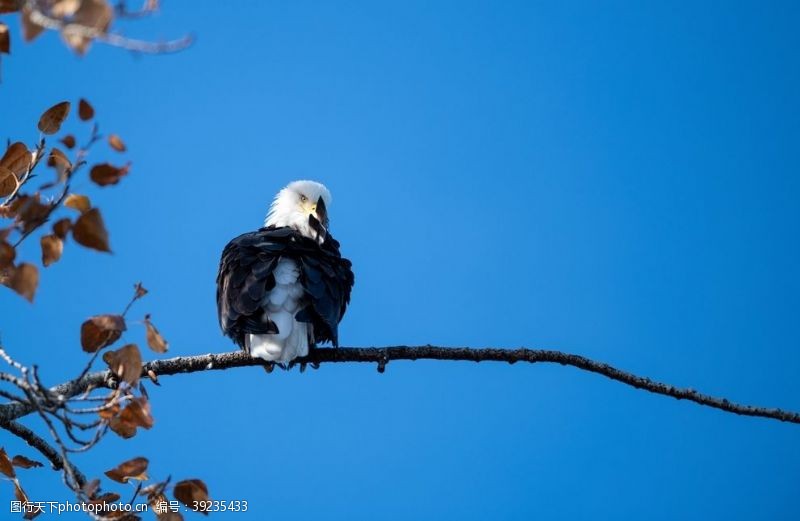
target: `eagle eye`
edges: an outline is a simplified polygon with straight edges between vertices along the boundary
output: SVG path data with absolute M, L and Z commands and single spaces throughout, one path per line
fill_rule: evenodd
M 301 194 L 300 197 L 300 201 L 304 203 L 307 201 L 307 197 L 306 196 Z

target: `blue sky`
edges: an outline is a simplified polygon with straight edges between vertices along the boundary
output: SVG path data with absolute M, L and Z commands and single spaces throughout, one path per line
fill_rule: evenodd
M 0 291 L 2 342 L 24 362 L 41 364 L 44 381 L 56 383 L 79 371 L 84 361 L 78 342 L 79 324 L 89 315 L 120 310 L 139 279 L 152 291 L 132 314 L 150 312 L 176 355 L 227 351 L 235 347 L 217 329 L 214 295 L 218 256 L 229 238 L 260 226 L 272 195 L 290 180 L 313 177 L 332 189 L 331 225 L 357 275 L 352 304 L 339 330 L 344 346 L 419 344 L 551 348 L 580 353 L 653 378 L 746 402 L 799 410 L 800 208 L 800 95 L 800 9 L 795 2 L 293 2 L 240 2 L 228 5 L 174 0 L 154 20 L 124 25 L 128 33 L 148 37 L 198 35 L 196 46 L 179 55 L 138 58 L 100 45 L 82 59 L 72 56 L 52 33 L 27 46 L 14 34 L 12 57 L 3 57 L 0 91 L 0 137 L 35 141 L 38 114 L 56 101 L 86 97 L 94 103 L 102 129 L 124 137 L 133 171 L 118 187 L 98 190 L 84 177 L 74 189 L 90 193 L 107 218 L 114 255 L 100 255 L 68 243 L 63 261 L 45 270 L 35 306 Z M 151 394 L 157 426 L 128 442 L 113 438 L 76 462 L 93 477 L 131 456 L 148 456 L 153 476 L 202 477 L 215 499 L 248 499 L 253 519 L 743 519 L 794 519 L 800 474 L 797 426 L 732 415 L 644 393 L 568 367 L 398 361 L 380 376 L 372 366 L 323 366 L 319 371 L 265 374 L 256 368 L 166 378 Z M 55 472 L 26 470 L 23 481 L 33 498 L 68 498 Z M 33 452 L 3 434 L 10 453 Z M 143 341 L 143 331 L 133 328 L 123 340 Z M 38 258 L 36 241 L 29 241 L 23 254 Z M 11 498 L 11 486 L 0 487 L 0 502 Z

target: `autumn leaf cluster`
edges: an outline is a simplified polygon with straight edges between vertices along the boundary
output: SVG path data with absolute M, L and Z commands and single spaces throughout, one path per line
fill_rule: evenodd
M 47 30 L 58 32 L 64 43 L 79 56 L 87 53 L 93 42 L 98 41 L 142 53 L 161 53 L 182 50 L 191 44 L 192 38 L 188 36 L 175 40 L 160 42 L 152 42 L 133 39 L 111 31 L 115 21 L 121 19 L 141 19 L 153 14 L 159 10 L 159 0 L 144 0 L 138 9 L 129 10 L 125 1 L 121 0 L 114 4 L 106 0 L 0 0 L 0 16 L 18 16 L 21 35 L 24 42 L 32 42 Z M 0 21 L 0 54 L 11 54 L 11 27 L 4 21 Z
M 91 161 L 91 155 L 104 143 L 108 148 L 106 154 L 114 158 L 128 150 L 119 134 L 102 136 L 95 118 L 95 110 L 88 101 L 80 99 L 75 110 L 69 101 L 57 103 L 42 113 L 36 125 L 41 136 L 31 148 L 22 141 L 9 141 L 0 160 L 0 282 L 32 303 L 39 286 L 40 270 L 35 260 L 22 260 L 19 247 L 25 241 L 38 236 L 43 269 L 51 266 L 62 258 L 66 247 L 71 241 L 87 249 L 106 253 L 111 251 L 108 231 L 100 209 L 87 194 L 74 192 L 71 187 L 79 176 L 86 176 L 99 193 L 121 183 L 131 173 L 131 162 Z M 21 398 L 0 389 L 0 396 L 31 405 L 45 422 L 60 454 L 54 465 L 64 471 L 64 481 L 75 493 L 78 500 L 88 504 L 113 503 L 120 499 L 119 493 L 103 490 L 99 479 L 87 480 L 74 467 L 68 454 L 90 450 L 110 431 L 125 439 L 133 438 L 142 429 L 151 429 L 155 423 L 144 379 L 158 386 L 156 373 L 147 370 L 139 344 L 121 341 L 131 325 L 137 325 L 143 329 L 145 345 L 155 354 L 167 353 L 168 344 L 147 313 L 140 321 L 131 322 L 128 316 L 131 306 L 149 292 L 137 282 L 131 299 L 121 312 L 90 316 L 80 326 L 79 343 L 88 360 L 77 381 L 87 374 L 98 359 L 106 366 L 108 378 L 103 388 L 93 388 L 68 402 L 54 398 L 49 388 L 40 381 L 37 372 L 14 361 L 0 344 L 0 357 L 21 373 L 19 377 L 0 373 L 25 394 Z M 119 483 L 138 482 L 135 497 L 143 497 L 152 505 L 161 501 L 170 490 L 176 499 L 190 506 L 198 497 L 207 499 L 207 488 L 201 480 L 189 479 L 171 485 L 169 479 L 146 484 L 148 459 L 140 456 L 123 463 L 106 473 L 106 478 Z M 17 499 L 26 503 L 30 498 L 22 487 L 16 471 L 42 465 L 21 455 L 10 458 L 0 448 L 0 472 L 12 481 Z M 73 134 L 61 132 L 76 115 L 75 126 L 83 128 L 85 136 L 80 139 Z M 182 520 L 178 512 L 160 512 L 156 518 L 162 521 Z M 118 515 L 106 514 L 107 518 L 137 519 L 135 515 L 119 511 Z M 94 433 L 86 440 L 80 432 Z M 35 517 L 36 513 L 26 512 L 25 518 Z
M 70 115 L 71 104 L 65 101 L 52 106 L 41 115 L 37 127 L 42 136 L 37 144 L 31 148 L 21 141 L 9 143 L 0 161 L 0 238 L 0 282 L 32 302 L 39 284 L 39 270 L 32 262 L 18 260 L 18 246 L 36 231 L 44 231 L 39 238 L 42 266 L 48 267 L 60 260 L 69 236 L 80 246 L 102 252 L 110 252 L 109 235 L 100 209 L 93 206 L 89 196 L 71 191 L 71 183 L 88 162 L 90 149 L 102 140 L 97 123 L 93 121 L 95 109 L 83 98 L 78 104 L 78 119 L 87 125 L 88 136 L 85 144 L 80 146 L 74 134 L 65 134 L 51 146 L 47 140 L 59 132 Z M 130 173 L 130 162 L 118 165 L 107 162 L 99 162 L 90 167 L 89 178 L 97 187 L 107 187 L 117 184 Z M 115 153 L 126 152 L 126 146 L 118 135 L 112 134 L 106 140 L 109 149 Z M 30 189 L 37 178 L 46 178 L 47 182 Z M 51 172 L 43 172 L 45 165 Z

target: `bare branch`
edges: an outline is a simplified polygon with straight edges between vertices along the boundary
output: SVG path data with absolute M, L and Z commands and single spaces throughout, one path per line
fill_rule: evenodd
M 800 413 L 773 408 L 767 408 L 735 403 L 726 399 L 703 394 L 691 388 L 681 388 L 649 379 L 582 356 L 553 350 L 479 348 L 451 348 L 432 346 L 395 346 L 389 347 L 314 349 L 308 357 L 297 360 L 293 365 L 299 365 L 302 371 L 306 365 L 316 366 L 325 363 L 376 363 L 379 371 L 383 371 L 389 362 L 404 360 L 434 360 L 518 363 L 556 363 L 599 374 L 630 386 L 657 394 L 682 399 L 735 414 L 761 417 L 800 424 Z M 213 370 L 225 370 L 239 367 L 260 366 L 271 368 L 270 364 L 241 351 L 224 353 L 179 357 L 148 362 L 143 366 L 142 377 L 150 375 L 163 376 Z M 109 370 L 88 373 L 80 379 L 67 382 L 51 388 L 50 393 L 65 400 L 80 394 L 90 388 L 105 387 L 114 389 L 117 385 L 115 377 Z M 33 408 L 27 403 L 0 404 L 0 420 L 10 421 L 33 412 Z
M 75 466 L 65 459 L 50 445 L 42 438 L 30 429 L 20 423 L 13 421 L 0 421 L 0 426 L 23 440 L 30 446 L 46 457 L 51 463 L 54 470 L 61 470 L 65 469 L 65 464 L 69 466 L 77 484 L 81 487 L 86 483 L 86 478 Z
M 6 398 L 7 399 L 13 402 L 23 402 L 26 400 L 25 399 L 18 395 L 16 395 L 10 392 L 0 389 L 0 397 Z

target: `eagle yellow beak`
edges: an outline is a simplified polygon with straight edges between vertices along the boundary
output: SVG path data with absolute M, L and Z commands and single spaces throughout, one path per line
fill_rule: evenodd
M 324 201 L 321 196 L 317 202 L 317 203 L 309 206 L 309 222 L 312 228 L 316 230 L 319 237 L 325 238 L 327 236 L 328 218 L 326 206 Z
M 322 197 L 320 197 L 316 204 L 312 205 L 312 211 L 317 219 L 323 226 L 328 227 L 328 220 L 327 209 L 324 201 Z

